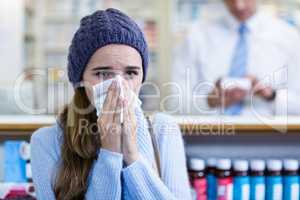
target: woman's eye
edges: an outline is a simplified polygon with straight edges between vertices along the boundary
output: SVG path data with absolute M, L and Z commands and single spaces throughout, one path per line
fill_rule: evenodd
M 127 75 L 131 76 L 135 76 L 139 74 L 138 73 L 137 71 L 127 71 Z
M 95 74 L 97 77 L 103 78 L 107 78 L 113 76 L 113 73 L 111 72 L 100 71 Z

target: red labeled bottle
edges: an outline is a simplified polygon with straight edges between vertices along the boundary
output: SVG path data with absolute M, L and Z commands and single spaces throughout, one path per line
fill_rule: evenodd
M 191 158 L 189 161 L 189 175 L 192 188 L 193 187 L 195 194 L 197 200 L 207 200 L 207 182 L 205 174 L 205 164 L 204 160 L 196 158 Z
M 232 200 L 233 198 L 233 179 L 231 169 L 231 160 L 229 159 L 219 159 L 217 162 L 217 168 L 216 172 L 217 182 L 217 200 Z

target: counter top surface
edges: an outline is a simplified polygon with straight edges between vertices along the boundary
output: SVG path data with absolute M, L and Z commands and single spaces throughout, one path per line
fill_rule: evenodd
M 196 130 L 205 129 L 228 128 L 233 127 L 237 130 L 268 130 L 277 129 L 300 130 L 300 116 L 281 116 L 269 118 L 259 118 L 239 116 L 240 117 L 218 116 L 203 116 L 173 115 L 176 121 L 181 127 L 184 130 L 190 130 L 191 128 Z M 8 130 L 15 131 L 13 130 L 27 131 L 34 130 L 40 127 L 50 125 L 55 123 L 55 115 L 0 115 L 0 131 Z

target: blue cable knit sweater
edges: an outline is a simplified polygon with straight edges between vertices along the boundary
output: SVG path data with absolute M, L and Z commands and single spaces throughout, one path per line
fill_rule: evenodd
M 139 200 L 189 200 L 191 199 L 186 166 L 186 162 L 182 137 L 178 125 L 173 121 L 171 117 L 164 114 L 159 113 L 155 115 L 153 126 L 158 146 L 161 162 L 161 167 L 162 177 L 160 179 L 156 171 L 152 167 L 155 162 L 155 158 L 150 135 L 147 128 L 147 122 L 142 111 L 136 111 L 137 123 L 137 138 L 140 155 L 140 159 L 136 161 L 127 167 L 123 167 L 123 159 L 122 154 L 114 152 L 101 148 L 98 155 L 98 159 L 95 162 L 90 172 L 88 189 L 85 196 L 87 200 L 118 200 L 122 199 Z M 51 127 L 45 127 L 38 130 L 32 135 L 31 142 L 32 169 L 34 185 L 36 189 L 37 196 L 39 200 L 54 200 L 55 198 L 52 187 L 53 183 L 53 178 L 58 168 L 58 163 L 60 159 L 60 145 L 62 142 L 62 131 L 57 123 Z

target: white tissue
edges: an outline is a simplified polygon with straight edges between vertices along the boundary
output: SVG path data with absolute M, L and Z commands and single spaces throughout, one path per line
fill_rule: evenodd
M 124 97 L 124 92 L 122 84 L 122 77 L 119 75 L 114 78 L 115 79 L 110 79 L 102 82 L 93 86 L 93 91 L 94 105 L 96 109 L 97 116 L 99 116 L 102 110 L 108 91 L 108 90 L 110 86 L 114 80 L 117 80 L 118 85 L 120 88 L 120 96 L 123 97 Z M 129 99 L 130 97 L 129 102 L 132 98 L 133 100 L 133 106 L 135 107 L 139 107 L 141 106 L 141 102 L 137 95 L 131 90 L 130 89 Z M 121 113 L 120 119 L 121 117 L 120 121 L 123 122 L 123 117 Z
M 251 85 L 251 81 L 247 78 L 236 78 L 226 77 L 221 79 L 221 85 L 222 89 L 230 89 L 234 87 L 237 87 L 246 91 L 250 91 L 252 86 Z

